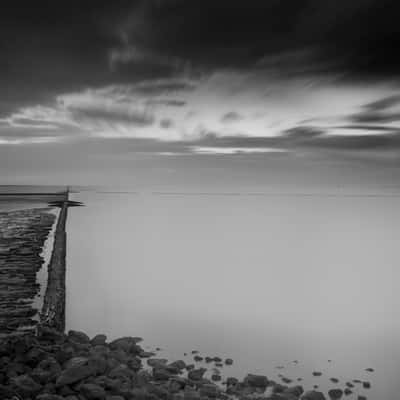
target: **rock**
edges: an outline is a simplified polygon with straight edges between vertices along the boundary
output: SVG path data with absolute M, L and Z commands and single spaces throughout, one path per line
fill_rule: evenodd
M 64 397 L 59 395 L 46 393 L 46 394 L 37 395 L 36 400 L 63 400 L 66 398 Z
M 218 388 L 216 385 L 212 384 L 205 384 L 201 386 L 199 390 L 200 396 L 203 396 L 211 398 L 216 398 L 218 394 Z
M 236 386 L 239 382 L 237 378 L 233 377 L 228 377 L 226 381 L 226 385 L 229 386 Z
M 354 386 L 354 384 L 350 382 L 346 382 L 346 386 L 349 388 L 353 388 Z
M 200 355 L 196 355 L 193 357 L 194 361 L 199 362 L 203 361 L 203 357 L 199 356 Z
M 211 363 L 213 360 L 214 359 L 208 356 L 205 357 L 205 362 L 207 363 Z
M 332 389 L 328 391 L 328 395 L 330 399 L 334 400 L 338 400 L 342 398 L 343 394 L 343 390 L 339 389 Z
M 172 374 L 167 369 L 160 367 L 155 367 L 152 372 L 154 380 L 159 381 L 167 381 L 171 378 Z
M 125 400 L 125 398 L 121 396 L 115 395 L 107 395 L 105 399 L 106 400 Z
M 74 367 L 83 366 L 88 364 L 88 358 L 86 357 L 74 357 L 70 359 L 65 363 L 64 364 L 64 369 L 66 369 Z
M 175 361 L 167 365 L 166 368 L 170 371 L 174 373 L 178 373 L 184 369 L 185 369 L 186 365 L 186 363 L 182 360 L 177 360 L 179 361 Z
M 344 389 L 344 394 L 347 396 L 353 393 L 351 389 L 347 388 Z
M 22 395 L 27 396 L 33 396 L 39 393 L 43 386 L 39 384 L 30 377 L 31 376 L 26 375 L 22 375 L 11 379 L 12 386 L 13 385 L 14 386 L 16 391 Z
M 367 400 L 367 397 L 360 395 L 358 395 L 357 400 Z
M 58 387 L 62 386 L 76 383 L 92 375 L 93 373 L 92 369 L 86 365 L 82 365 L 80 366 L 75 366 L 64 370 L 59 377 L 56 382 L 56 386 Z
M 314 391 L 309 391 L 304 394 L 301 398 L 303 400 L 326 400 L 326 399 L 323 393 L 318 391 L 312 390 Z
M 374 369 L 372 368 L 366 368 L 365 371 L 370 372 L 374 372 Z
M 197 391 L 187 386 L 186 385 L 184 392 L 184 400 L 200 400 L 200 393 Z
M 83 332 L 71 330 L 68 333 L 68 338 L 72 341 L 76 343 L 87 344 L 90 342 L 90 338 Z
M 225 364 L 228 365 L 232 365 L 233 363 L 233 359 L 229 358 L 225 359 Z
M 249 374 L 245 377 L 244 381 L 245 385 L 253 387 L 266 388 L 268 385 L 268 379 L 266 376 L 260 375 Z
M 195 369 L 195 365 L 193 364 L 188 364 L 190 365 L 186 365 L 186 370 L 189 371 Z
M 311 374 L 314 376 L 318 377 L 322 375 L 322 372 L 315 371 Z
M 103 334 L 96 334 L 90 341 L 91 345 L 94 346 L 103 346 L 106 344 L 107 336 Z
M 42 384 L 55 380 L 61 373 L 61 367 L 57 361 L 57 360 L 52 357 L 50 357 L 41 361 L 36 368 L 32 371 L 31 376 L 33 378 L 37 381 Z
M 222 361 L 223 360 L 219 357 L 215 356 L 214 358 L 213 356 L 213 361 L 217 363 L 221 363 Z
M 339 381 L 339 379 L 335 378 L 330 378 L 330 381 L 334 383 L 338 383 Z
M 368 389 L 372 386 L 371 385 L 370 382 L 366 381 L 365 380 L 362 384 L 363 388 Z
M 147 359 L 147 364 L 151 367 L 160 367 L 158 368 L 164 367 L 166 366 L 168 361 L 167 359 L 151 358 L 149 359 Z
M 122 337 L 115 340 L 110 343 L 110 348 L 113 349 L 123 349 L 125 352 L 138 354 L 143 350 L 136 344 L 142 341 L 142 338 L 136 337 Z
M 191 380 L 198 381 L 202 379 L 204 374 L 207 370 L 204 368 L 198 368 L 200 369 L 195 369 L 188 372 L 188 378 Z
M 106 393 L 104 389 L 98 385 L 89 383 L 87 384 L 82 384 L 79 389 L 80 393 L 84 395 L 86 399 L 91 400 L 101 400 L 105 399 L 106 395 Z
M 212 374 L 211 379 L 213 381 L 218 382 L 216 381 L 221 381 L 221 375 L 217 374 Z
M 108 365 L 107 361 L 104 357 L 98 356 L 92 356 L 88 361 L 88 365 L 92 370 L 94 375 L 101 375 L 105 373 L 107 369 Z
M 295 396 L 295 397 L 299 397 L 303 394 L 304 390 L 302 386 L 301 385 L 297 385 L 283 390 L 282 393 L 285 394 L 291 394 Z

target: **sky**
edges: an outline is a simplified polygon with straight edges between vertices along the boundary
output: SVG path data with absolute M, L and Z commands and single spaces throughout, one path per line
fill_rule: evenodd
M 270 159 L 279 176 L 279 165 L 293 165 L 293 174 L 302 169 L 316 171 L 315 159 L 337 165 L 352 163 L 361 171 L 380 170 L 392 177 L 400 156 L 400 32 L 398 28 L 399 2 L 384 0 L 325 1 L 317 0 L 255 0 L 239 1 L 137 0 L 133 1 L 39 2 L 26 4 L 14 3 L 3 7 L 0 17 L 0 166 L 3 183 L 26 183 L 91 182 L 130 176 L 133 169 L 151 174 L 151 168 L 161 171 L 180 169 L 197 170 L 221 162 L 228 173 L 236 159 L 244 163 L 254 160 L 262 168 Z

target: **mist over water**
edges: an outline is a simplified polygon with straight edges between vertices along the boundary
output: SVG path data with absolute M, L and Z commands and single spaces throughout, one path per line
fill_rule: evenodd
M 306 389 L 317 383 L 321 388 L 344 387 L 344 383 L 353 379 L 369 380 L 372 384 L 372 389 L 355 391 L 370 398 L 396 400 L 397 375 L 400 368 L 397 282 L 400 278 L 398 245 L 400 238 L 400 208 L 398 198 L 393 196 L 325 195 L 307 195 L 307 190 L 296 190 L 296 195 L 279 194 L 275 189 L 268 195 L 250 193 L 239 189 L 227 192 L 203 189 L 199 193 L 180 191 L 161 192 L 107 189 L 74 193 L 71 198 L 84 202 L 86 206 L 70 209 L 68 220 L 67 311 L 67 329 L 80 329 L 92 334 L 103 332 L 111 338 L 132 334 L 142 336 L 149 348 L 162 347 L 161 355 L 176 359 L 185 358 L 182 353 L 197 349 L 203 355 L 231 357 L 236 361 L 233 366 L 224 368 L 223 375 L 243 377 L 247 372 L 262 373 L 279 382 L 279 372 L 294 380 L 302 376 Z M 312 377 L 313 370 L 324 372 L 321 378 Z M 340 378 L 340 384 L 329 383 L 329 377 Z M 372 374 L 363 370 L 368 367 L 376 368 Z M 279 365 L 286 366 L 282 371 L 274 368 Z

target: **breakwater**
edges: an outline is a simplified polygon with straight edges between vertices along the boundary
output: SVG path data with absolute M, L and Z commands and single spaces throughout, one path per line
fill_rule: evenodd
M 54 223 L 56 216 L 51 212 L 51 208 L 41 208 L 4 212 L 0 212 L 0 334 L 5 334 L 28 331 L 33 329 L 37 323 L 38 310 L 34 306 L 34 300 L 40 289 L 37 279 L 37 273 L 42 267 L 44 261 L 41 254 L 43 246 Z
M 66 249 L 66 223 L 68 203 L 68 192 L 51 194 L 33 194 L 29 196 L 24 193 L 1 196 L 1 200 L 11 199 L 11 203 L 17 206 L 20 201 L 24 202 L 28 201 L 33 204 L 47 202 L 49 206 L 27 208 L 0 212 L 0 335 L 17 334 L 35 331 L 38 325 L 47 325 L 60 330 L 64 330 L 65 320 L 65 271 Z M 54 229 L 54 240 L 46 271 L 42 270 L 45 264 L 44 245 Z M 57 220 L 54 212 L 55 208 L 60 208 Z M 38 280 L 40 270 L 45 279 Z
M 40 321 L 41 325 L 49 326 L 61 331 L 65 330 L 65 286 L 66 264 L 66 242 L 67 238 L 66 227 L 66 223 L 68 206 L 68 202 L 63 202 L 56 227 L 52 254 L 48 268 L 47 286 L 44 298 L 43 306 L 40 317 Z

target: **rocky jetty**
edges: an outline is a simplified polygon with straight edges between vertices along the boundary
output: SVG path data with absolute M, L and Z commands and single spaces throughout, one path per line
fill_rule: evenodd
M 156 358 L 139 345 L 141 339 L 137 337 L 123 337 L 108 343 L 106 336 L 99 334 L 90 339 L 84 332 L 70 331 L 66 334 L 52 328 L 39 326 L 36 333 L 9 336 L 0 340 L 0 398 L 6 400 L 130 400 L 197 400 L 238 398 L 245 400 L 259 399 L 284 400 L 326 400 L 322 392 L 314 391 L 305 392 L 300 385 L 289 387 L 275 382 L 262 375 L 249 374 L 241 381 L 232 377 L 219 384 L 212 382 L 220 379 L 207 380 L 204 376 L 206 368 L 190 369 L 182 359 L 170 362 L 166 359 Z
M 52 208 L 37 208 L 33 209 L 4 212 L 0 212 L 0 334 L 7 334 L 11 332 L 34 329 L 38 321 L 38 311 L 34 306 L 34 299 L 38 295 L 40 288 L 37 278 L 37 274 L 43 264 L 42 249 L 55 220 L 55 215 L 50 212 Z

